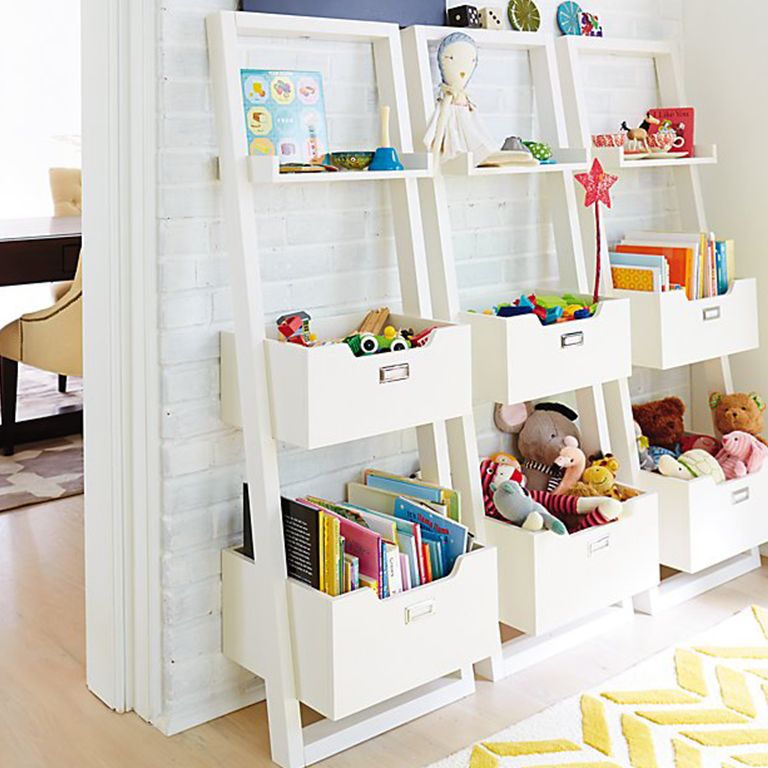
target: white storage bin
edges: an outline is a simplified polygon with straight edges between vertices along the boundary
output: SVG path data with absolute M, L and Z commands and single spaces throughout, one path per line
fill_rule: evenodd
M 602 299 L 594 317 L 546 326 L 533 314 L 509 318 L 466 312 L 460 314 L 459 319 L 472 327 L 473 396 L 476 403 L 497 402 L 511 404 L 544 397 L 631 376 L 629 303 L 625 300 Z
M 458 559 L 450 576 L 381 601 L 370 588 L 333 598 L 292 579 L 287 580 L 295 670 L 300 700 L 326 717 L 337 720 L 449 674 L 499 652 L 496 549 L 479 547 Z M 260 676 L 264 676 L 264 656 L 260 648 L 265 619 L 258 602 L 260 591 L 255 563 L 234 550 L 224 550 L 222 566 L 223 592 L 223 632 L 224 652 L 229 658 Z
M 632 291 L 616 291 L 616 295 L 631 299 L 632 361 L 635 366 L 659 369 L 668 369 L 753 349 L 759 346 L 757 292 L 756 279 L 750 278 L 735 280 L 726 295 L 690 301 L 682 290 L 659 293 Z
M 546 531 L 533 533 L 495 519 L 486 519 L 486 543 L 497 547 L 499 566 L 500 621 L 530 635 L 541 635 L 564 626 L 656 586 L 659 582 L 659 528 L 657 500 L 655 494 L 644 494 L 624 502 L 626 516 L 615 522 L 562 537 Z
M 278 440 L 311 449 L 404 429 L 464 415 L 471 411 L 471 335 L 469 327 L 392 314 L 390 322 L 392 326 L 413 328 L 417 332 L 432 326 L 438 326 L 425 347 L 356 358 L 346 343 L 309 348 L 277 341 L 274 326 L 269 329 L 265 345 L 270 383 L 273 435 Z M 222 419 L 233 426 L 242 427 L 235 351 L 233 334 L 223 333 L 221 348 L 221 383 Z M 363 314 L 312 321 L 312 330 L 321 339 L 343 337 L 362 322 Z
M 659 499 L 661 563 L 677 570 L 689 573 L 696 573 L 768 541 L 768 466 L 758 473 L 716 485 L 710 476 L 687 481 L 642 471 L 639 483 L 642 488 L 658 493 Z

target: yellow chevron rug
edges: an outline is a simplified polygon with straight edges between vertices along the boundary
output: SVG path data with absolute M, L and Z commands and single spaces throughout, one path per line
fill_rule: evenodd
M 748 766 L 768 766 L 768 609 L 755 607 L 738 614 L 695 639 L 691 644 L 665 651 L 595 689 L 572 698 L 433 765 L 429 768 L 744 768 Z

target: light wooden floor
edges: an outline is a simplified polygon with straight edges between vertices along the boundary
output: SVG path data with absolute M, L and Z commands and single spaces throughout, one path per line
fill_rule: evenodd
M 270 765 L 264 705 L 258 705 L 170 739 L 132 715 L 114 715 L 85 689 L 84 678 L 82 530 L 82 497 L 77 497 L 0 515 L 0 767 L 5 768 L 204 768 L 259 768 Z M 761 569 L 657 618 L 638 616 L 634 623 L 496 685 L 481 682 L 475 695 L 321 764 L 327 768 L 419 768 L 583 689 L 602 682 L 657 651 L 685 639 L 756 602 L 768 605 L 768 568 Z

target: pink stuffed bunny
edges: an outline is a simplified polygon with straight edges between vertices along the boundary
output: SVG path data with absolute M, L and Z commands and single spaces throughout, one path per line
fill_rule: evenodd
M 723 469 L 727 480 L 738 478 L 757 472 L 761 469 L 768 454 L 768 448 L 751 434 L 741 431 L 735 431 L 723 436 L 723 446 L 715 457 Z

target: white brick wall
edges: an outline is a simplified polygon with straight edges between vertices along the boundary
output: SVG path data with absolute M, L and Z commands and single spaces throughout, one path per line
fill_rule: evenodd
M 204 18 L 209 11 L 234 8 L 235 0 L 160 0 L 160 69 L 158 245 L 161 299 L 160 330 L 163 395 L 163 655 L 164 721 L 180 717 L 190 723 L 213 702 L 237 701 L 253 682 L 219 654 L 220 620 L 219 551 L 239 540 L 242 448 L 239 434 L 226 428 L 218 419 L 218 331 L 231 326 L 232 314 L 227 265 L 221 237 L 219 189 L 215 177 L 216 144 L 207 73 Z M 317 316 L 399 302 L 391 217 L 380 186 L 357 184 L 328 191 L 316 186 L 271 190 L 258 212 L 266 306 L 270 316 L 299 307 Z M 544 201 L 528 197 L 537 182 L 523 179 L 480 179 L 449 188 L 463 305 L 481 307 L 482 297 L 499 299 L 556 277 L 556 262 Z M 259 51 L 243 50 L 242 63 L 255 67 L 319 69 L 325 77 L 331 138 L 336 149 L 376 145 L 376 97 L 372 54 L 365 46 L 275 41 Z M 286 448 L 279 459 L 285 491 L 341 495 L 344 483 L 369 464 L 403 471 L 416 468 L 415 435 L 405 432 L 312 453 Z M 533 98 L 527 61 L 521 56 L 508 60 L 481 54 L 481 66 L 472 90 L 495 137 L 534 133 Z M 596 129 L 614 128 L 623 118 L 634 122 L 656 99 L 652 66 L 642 60 L 628 65 L 594 60 L 588 74 Z M 607 223 L 613 236 L 642 219 L 650 226 L 674 226 L 677 202 L 664 169 L 644 176 L 625 174 L 615 192 L 616 205 Z M 653 0 L 641 3 L 593 1 L 589 7 L 603 16 L 610 36 L 675 36 L 681 27 L 680 0 Z M 632 381 L 637 397 L 687 388 L 687 371 L 664 378 L 644 372 Z M 483 450 L 495 443 L 487 408 L 478 413 Z M 544 18 L 553 19 L 556 1 L 539 2 Z

